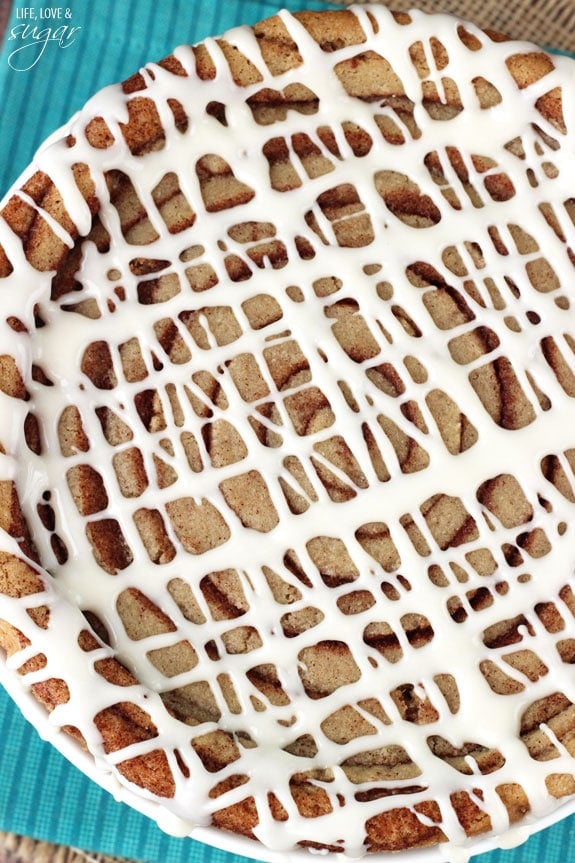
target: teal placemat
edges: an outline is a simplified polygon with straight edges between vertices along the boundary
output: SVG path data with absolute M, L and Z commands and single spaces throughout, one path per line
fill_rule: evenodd
M 0 829 L 98 853 L 127 857 L 146 863 L 248 863 L 248 858 L 228 853 L 193 840 L 172 838 L 161 832 L 155 823 L 117 801 L 74 767 L 54 748 L 40 739 L 32 726 L 22 718 L 18 710 L 0 686 L 0 824 Z M 572 863 L 575 859 L 575 817 L 570 817 L 556 825 L 538 833 L 520 847 L 506 851 L 497 850 L 477 856 L 472 863 Z
M 14 4 L 0 58 L 0 197 L 28 164 L 42 140 L 65 121 L 99 88 L 125 77 L 148 60 L 162 58 L 178 44 L 195 41 L 241 23 L 251 23 L 277 10 L 277 5 L 266 0 L 71 0 L 66 5 L 18 1 Z M 114 799 L 71 766 L 52 746 L 43 742 L 0 687 L 0 829 L 96 852 L 128 857 L 149 863 L 239 863 L 244 859 L 191 840 L 176 840 L 162 833 L 155 824 Z M 527 843 L 509 852 L 493 851 L 478 858 L 476 863 L 575 863 L 575 817 L 533 836 Z M 324 8 L 322 0 L 281 0 L 285 8 Z
M 41 740 L 32 726 L 24 720 L 5 692 L 0 689 L 0 829 L 94 852 L 127 857 L 147 863 L 240 863 L 245 859 L 192 840 L 174 839 L 163 833 L 154 822 L 118 802 L 74 767 L 52 746 Z
M 37 148 L 48 135 L 65 122 L 101 87 L 122 80 L 148 61 L 161 59 L 179 44 L 196 42 L 208 35 L 217 35 L 229 28 L 242 23 L 253 23 L 277 11 L 280 6 L 293 10 L 300 8 L 322 9 L 329 5 L 321 0 L 216 0 L 70 0 L 65 4 L 55 0 L 44 2 L 14 0 L 0 61 L 0 199 L 30 162 Z M 47 14 L 60 14 L 59 18 L 45 18 Z

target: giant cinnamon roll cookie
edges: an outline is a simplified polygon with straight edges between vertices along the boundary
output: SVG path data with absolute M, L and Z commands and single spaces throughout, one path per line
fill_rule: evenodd
M 44 148 L 2 205 L 0 223 L 0 634 L 10 686 L 44 705 L 36 724 L 72 736 L 94 764 L 190 832 L 198 824 L 251 837 L 254 855 L 302 847 L 356 855 L 443 844 L 469 847 L 478 836 L 504 837 L 516 822 L 530 830 L 575 792 L 575 323 L 575 63 L 443 15 L 404 14 L 368 5 L 349 10 L 278 15 L 174 53 L 99 94 Z

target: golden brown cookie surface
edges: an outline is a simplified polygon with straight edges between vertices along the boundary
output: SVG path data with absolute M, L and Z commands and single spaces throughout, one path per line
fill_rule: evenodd
M 2 303 L 0 524 L 5 533 L 0 568 L 2 643 L 26 684 L 63 726 L 130 783 L 152 793 L 180 819 L 195 817 L 282 849 L 293 844 L 359 853 L 422 846 L 505 830 L 529 811 L 541 816 L 557 797 L 573 794 L 573 613 L 571 529 L 574 450 L 569 420 L 574 387 L 570 322 L 573 229 L 566 100 L 571 65 L 532 48 L 499 41 L 450 18 L 398 15 L 371 6 L 356 12 L 285 14 L 194 48 L 183 48 L 95 100 L 38 162 L 1 210 Z M 486 710 L 492 727 L 476 722 Z

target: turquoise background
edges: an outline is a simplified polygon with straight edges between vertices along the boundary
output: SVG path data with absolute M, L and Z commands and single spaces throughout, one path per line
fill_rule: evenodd
M 278 10 L 276 4 L 262 0 L 71 0 L 67 4 L 26 2 L 14 3 L 0 59 L 0 198 L 17 178 L 45 137 L 68 119 L 97 89 L 128 76 L 146 61 L 162 58 L 178 44 L 195 41 L 241 23 L 252 23 Z M 153 822 L 117 802 L 68 763 L 52 746 L 43 742 L 0 687 L 0 829 L 77 847 L 89 851 L 129 857 L 149 863 L 237 863 L 243 859 L 192 840 L 176 840 L 162 833 Z M 490 852 L 475 859 L 477 863 L 575 863 L 575 816 L 538 834 L 516 850 Z M 66 25 L 80 28 L 66 49 L 50 42 L 36 64 L 26 72 L 11 69 L 9 57 L 22 43 L 19 28 L 27 24 L 41 28 Z M 71 17 L 56 22 L 39 20 L 40 10 L 47 8 L 69 10 Z M 327 4 L 310 0 L 282 0 L 281 5 L 288 8 L 324 8 Z M 37 20 L 29 23 L 22 17 L 24 7 L 36 10 Z

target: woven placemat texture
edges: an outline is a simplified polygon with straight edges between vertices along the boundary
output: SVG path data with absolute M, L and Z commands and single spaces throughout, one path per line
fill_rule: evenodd
M 77 849 L 36 840 L 29 837 L 23 837 L 13 833 L 0 832 L 0 863 L 119 863 L 119 858 L 114 858 L 99 854 L 92 855 Z

